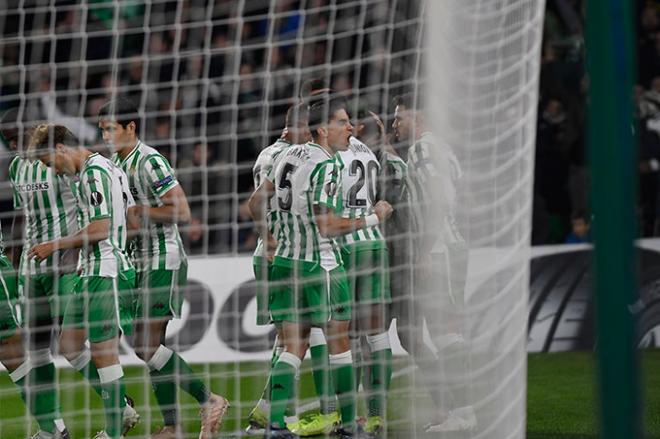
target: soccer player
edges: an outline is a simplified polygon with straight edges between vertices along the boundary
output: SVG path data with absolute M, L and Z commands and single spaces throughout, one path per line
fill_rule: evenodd
M 311 326 L 323 327 L 327 335 L 333 384 L 339 401 L 341 416 L 341 426 L 336 433 L 343 438 L 356 437 L 354 375 L 348 333 L 351 316 L 351 299 L 336 237 L 377 224 L 392 213 L 388 203 L 377 203 L 374 214 L 351 219 L 341 217 L 341 158 L 334 153 L 347 149 L 352 128 L 343 100 L 325 97 L 310 108 L 309 125 L 313 142 L 288 148 L 279 157 L 271 172 L 250 199 L 250 208 L 254 218 L 262 225 L 267 219 L 263 201 L 275 193 L 275 201 L 270 216 L 278 219 L 273 224 L 272 234 L 278 240 L 271 273 L 270 310 L 273 321 L 281 324 L 285 349 L 271 371 L 271 405 L 269 438 L 289 438 L 296 437 L 285 427 L 284 414 L 289 400 L 293 394 L 294 378 L 306 351 Z
M 135 353 L 148 365 L 153 389 L 164 419 L 164 427 L 151 436 L 155 439 L 175 438 L 181 435 L 181 431 L 177 409 L 177 386 L 196 398 L 201 407 L 201 424 L 200 439 L 210 439 L 218 430 L 229 404 L 224 397 L 212 393 L 184 360 L 175 352 L 164 344 L 166 329 L 171 319 L 180 317 L 184 289 L 187 282 L 187 260 L 176 223 L 190 221 L 190 210 L 186 196 L 166 158 L 153 148 L 145 144 L 138 138 L 139 118 L 136 106 L 127 99 L 119 98 L 108 102 L 99 110 L 98 123 L 105 142 L 114 153 L 113 160 L 127 173 L 130 189 L 137 203 L 137 212 L 141 226 L 138 234 L 135 261 L 138 274 L 138 286 L 141 290 L 135 328 Z
M 331 387 L 330 371 L 327 344 L 322 328 L 312 327 L 310 331 L 310 351 L 312 363 L 312 372 L 316 391 L 320 401 L 320 412 L 295 421 L 288 419 L 287 426 L 293 433 L 303 437 L 331 433 L 340 421 L 336 406 L 336 399 Z M 253 168 L 255 188 L 259 187 L 271 170 L 276 157 L 293 144 L 302 144 L 312 139 L 308 127 L 308 105 L 302 102 L 289 108 L 286 117 L 286 124 L 283 136 L 274 144 L 262 151 Z M 254 262 L 255 276 L 258 282 L 257 304 L 258 310 L 257 324 L 271 323 L 268 309 L 267 274 L 271 267 L 269 259 L 273 255 L 265 255 L 266 249 L 263 245 L 263 240 L 259 239 L 259 243 L 255 251 Z M 248 419 L 250 423 L 247 432 L 252 434 L 253 428 L 265 428 L 268 424 L 270 405 L 270 378 L 256 407 L 250 412 Z M 271 359 L 272 367 L 283 350 L 281 330 L 277 325 L 278 334 Z M 292 403 L 287 410 L 287 415 L 295 419 L 295 408 Z M 272 199 L 266 200 L 268 211 L 271 203 L 277 201 Z M 272 218 L 271 223 L 275 222 L 278 218 Z M 275 246 L 274 239 L 269 236 Z
M 437 374 L 438 359 L 423 341 L 421 320 L 426 316 L 426 322 L 438 352 L 452 345 L 459 346 L 465 343 L 460 332 L 447 332 L 438 327 L 437 320 L 442 310 L 438 304 L 462 306 L 467 269 L 467 246 L 456 225 L 454 215 L 456 191 L 456 182 L 462 173 L 457 159 L 449 146 L 435 141 L 426 126 L 419 96 L 408 94 L 395 97 L 395 109 L 393 127 L 398 140 L 409 143 L 407 167 L 408 174 L 406 185 L 410 198 L 412 226 L 414 272 L 412 289 L 413 295 L 409 308 L 398 315 L 399 337 L 404 348 L 412 355 L 423 374 L 428 388 L 439 414 L 437 425 L 430 425 L 426 431 L 433 432 L 467 430 L 476 427 L 476 419 L 473 408 L 467 405 L 460 406 L 457 396 L 448 388 L 443 389 L 449 404 L 455 408 L 447 412 L 443 407 L 439 386 L 433 376 Z M 441 262 L 434 262 L 432 253 L 441 255 Z
M 369 389 L 368 402 L 368 413 L 365 431 L 371 434 L 377 434 L 382 430 L 385 405 L 385 394 L 391 379 L 391 349 L 385 313 L 387 305 L 391 300 L 387 269 L 389 265 L 387 248 L 378 224 L 341 236 L 342 257 L 348 276 L 351 293 L 354 303 L 355 320 L 353 324 L 357 337 L 365 336 L 369 347 L 368 358 L 362 358 L 369 366 L 369 382 L 364 386 Z M 377 200 L 377 185 L 380 172 L 380 163 L 369 147 L 352 135 L 348 150 L 338 152 L 344 165 L 342 173 L 343 218 L 355 218 L 372 214 Z
M 119 362 L 119 337 L 131 322 L 134 279 L 125 276 L 134 275 L 130 261 L 124 252 L 127 230 L 127 210 L 135 203 L 125 183 L 126 175 L 106 158 L 79 145 L 77 140 L 63 125 L 43 124 L 37 127 L 31 137 L 28 153 L 56 173 L 79 178 L 76 194 L 76 200 L 80 215 L 80 230 L 33 246 L 26 255 L 37 264 L 49 258 L 56 252 L 69 249 L 81 249 L 80 262 L 81 277 L 76 286 L 76 292 L 67 303 L 62 324 L 61 349 L 69 361 L 80 358 L 86 340 L 90 341 L 91 359 L 98 375 L 98 385 L 105 410 L 105 429 L 96 434 L 97 439 L 120 438 L 139 420 L 137 414 L 126 402 L 122 368 Z M 130 422 L 125 425 L 124 420 L 130 418 Z
M 29 409 L 40 427 L 34 438 L 68 437 L 59 410 L 59 401 L 56 387 L 56 374 L 50 351 L 52 327 L 61 318 L 68 294 L 72 293 L 76 278 L 75 271 L 78 251 L 64 250 L 56 253 L 51 257 L 39 262 L 29 260 L 26 253 L 32 246 L 52 238 L 60 237 L 77 230 L 77 215 L 73 193 L 68 179 L 56 176 L 52 170 L 37 161 L 29 161 L 19 154 L 10 163 L 9 174 L 13 195 L 14 208 L 24 210 L 24 245 L 19 270 L 19 289 L 27 301 L 23 314 L 27 318 L 28 338 L 28 357 L 23 356 L 17 367 L 9 367 L 11 379 L 22 388 L 23 399 L 31 401 Z M 32 127 L 24 121 L 29 117 L 21 115 L 18 108 L 11 108 L 2 116 L 1 132 L 11 150 L 24 150 L 23 145 L 27 145 Z M 3 345 L 15 344 L 15 352 L 23 350 L 20 331 L 16 331 Z M 5 285 L 13 296 L 15 284 L 5 270 Z M 5 323 L 12 326 L 13 319 L 7 318 Z M 7 270 L 12 264 L 4 261 Z

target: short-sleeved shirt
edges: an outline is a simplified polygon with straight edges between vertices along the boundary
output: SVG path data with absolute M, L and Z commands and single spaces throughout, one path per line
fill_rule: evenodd
M 271 206 L 270 218 L 271 232 L 277 242 L 276 256 L 294 260 L 319 263 L 325 270 L 331 270 L 342 264 L 339 245 L 334 239 L 320 236 L 314 213 L 314 206 L 324 206 L 340 214 L 342 210 L 341 185 L 341 173 L 343 165 L 340 157 L 331 155 L 319 145 L 312 143 L 301 145 L 291 146 L 278 155 L 274 165 L 267 177 L 276 187 L 275 198 Z
M 278 139 L 276 142 L 262 150 L 257 159 L 253 167 L 253 179 L 255 191 L 259 187 L 271 170 L 276 156 L 280 154 L 284 149 L 289 147 L 292 144 L 283 139 Z M 254 253 L 254 257 L 264 257 L 263 241 L 261 237 L 259 237 Z M 274 200 L 269 200 L 268 210 L 270 208 L 270 203 Z
M 430 132 L 424 132 L 416 143 L 409 148 L 407 168 L 408 172 L 407 186 L 409 190 L 412 210 L 418 232 L 422 239 L 426 236 L 432 235 L 436 238 L 435 247 L 464 241 L 456 225 L 454 216 L 456 195 L 456 184 L 462 173 L 459 162 L 449 146 L 435 141 Z
M 60 250 L 42 261 L 27 258 L 27 252 L 34 246 L 38 244 L 74 234 L 79 230 L 78 218 L 75 198 L 76 184 L 70 177 L 56 175 L 55 171 L 38 160 L 30 161 L 17 155 L 12 161 L 9 168 L 9 174 L 13 195 L 14 209 L 23 209 L 24 217 L 24 244 L 19 273 L 24 276 L 44 273 L 52 270 L 54 266 L 63 272 L 70 272 L 75 270 L 79 252 L 75 249 Z
M 162 198 L 166 193 L 179 184 L 174 172 L 166 158 L 155 149 L 139 141 L 134 148 L 123 160 L 118 154 L 114 154 L 112 159 L 128 176 L 130 189 L 136 203 L 153 207 L 160 207 L 164 205 Z M 157 269 L 178 270 L 182 262 L 186 262 L 186 256 L 180 236 L 177 224 L 149 222 L 149 226 L 138 235 L 137 242 L 136 267 L 138 271 L 144 271 L 150 269 Z
M 357 218 L 367 216 L 375 212 L 374 207 L 377 200 L 377 189 L 380 166 L 378 159 L 369 147 L 354 137 L 351 137 L 349 147 L 346 151 L 341 151 L 337 153 L 341 158 L 344 165 L 342 172 L 342 189 L 343 209 L 342 216 L 346 218 Z M 379 249 L 386 247 L 380 229 L 378 225 L 358 230 L 340 237 L 340 241 L 344 247 L 355 244 L 363 248 Z
M 82 271 L 81 276 L 117 277 L 118 273 L 134 268 L 125 252 L 128 228 L 126 217 L 128 208 L 135 204 L 127 183 L 127 178 L 123 171 L 109 160 L 97 153 L 93 153 L 86 159 L 79 173 L 78 194 L 77 201 L 83 229 L 96 220 L 110 219 L 110 228 L 108 238 L 93 244 L 83 246 L 80 256 L 81 267 Z

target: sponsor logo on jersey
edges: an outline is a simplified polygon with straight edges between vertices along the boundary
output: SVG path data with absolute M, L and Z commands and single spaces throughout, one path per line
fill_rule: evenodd
M 97 207 L 103 202 L 103 197 L 101 193 L 97 191 L 93 192 L 92 191 L 90 198 L 90 202 L 92 206 Z
M 26 192 L 45 191 L 50 189 L 49 182 L 40 182 L 36 183 L 19 184 L 15 185 L 16 189 L 20 192 Z
M 173 176 L 170 175 L 166 177 L 155 183 L 154 184 L 154 189 L 157 189 L 166 185 L 173 181 Z

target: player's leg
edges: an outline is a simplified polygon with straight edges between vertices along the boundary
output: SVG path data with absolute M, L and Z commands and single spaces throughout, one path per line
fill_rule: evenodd
M 468 264 L 468 247 L 463 241 L 447 244 L 444 252 L 434 256 L 432 275 L 429 279 L 429 285 L 435 286 L 435 301 L 439 306 L 436 323 L 428 326 L 433 335 L 432 339 L 439 353 L 439 369 L 442 374 L 454 377 L 450 383 L 444 380 L 443 392 L 451 397 L 449 419 L 429 428 L 430 432 L 441 431 L 466 430 L 474 428 L 477 422 L 475 412 L 468 397 L 467 387 L 467 378 L 470 370 L 469 359 L 469 341 L 464 338 L 466 333 L 464 296 Z M 424 306 L 425 310 L 432 309 L 432 306 Z M 427 313 L 426 321 L 431 320 Z
M 255 277 L 256 291 L 257 313 L 256 323 L 260 326 L 271 323 L 270 313 L 268 309 L 269 303 L 269 274 L 271 267 L 265 258 L 261 257 L 253 257 L 253 269 Z M 269 372 L 268 378 L 261 395 L 257 403 L 248 416 L 248 420 L 251 426 L 257 428 L 263 428 L 267 427 L 270 408 L 271 381 Z M 269 371 L 273 368 L 284 348 L 280 325 L 276 325 L 276 329 L 277 333 L 272 351 Z
M 324 329 L 320 327 L 312 327 L 310 330 L 309 343 L 309 347 L 312 364 L 312 372 L 316 393 L 319 399 L 319 403 L 320 407 L 319 412 L 296 422 L 287 424 L 290 430 L 294 433 L 302 437 L 322 435 L 331 433 L 340 422 L 340 416 L 337 410 L 336 398 L 332 381 L 327 342 L 324 333 Z
M 61 330 L 59 338 L 59 345 L 60 353 L 64 356 L 74 369 L 78 371 L 88 382 L 95 392 L 101 398 L 102 392 L 97 366 L 92 361 L 91 350 L 84 344 L 87 339 L 87 331 L 85 327 L 85 306 L 87 298 L 83 290 L 84 286 L 84 281 L 76 276 L 70 280 L 73 284 L 74 293 L 68 299 L 63 311 Z M 62 285 L 62 287 L 67 287 L 67 285 Z
M 365 334 L 368 347 L 369 381 L 367 385 L 368 391 L 368 409 L 367 424 L 364 429 L 370 433 L 377 433 L 382 429 L 386 413 L 386 397 L 392 374 L 392 354 L 388 330 L 389 322 L 386 318 L 386 308 L 391 301 L 388 267 L 389 267 L 388 251 L 385 248 L 358 252 L 360 276 L 357 286 L 357 294 L 361 309 L 360 316 L 360 326 Z
M 135 352 L 149 367 L 152 386 L 168 430 L 176 429 L 179 423 L 176 405 L 178 386 L 195 398 L 202 407 L 202 425 L 200 439 L 209 437 L 216 432 L 229 405 L 226 399 L 219 395 L 213 394 L 202 380 L 178 354 L 164 344 L 167 325 L 173 316 L 179 316 L 183 300 L 183 290 L 187 277 L 187 268 L 184 263 L 179 270 L 151 270 L 145 273 L 143 298 L 135 327 Z
M 10 379 L 20 388 L 22 398 L 31 412 L 35 417 L 42 414 L 41 408 L 45 402 L 34 390 L 35 373 L 31 370 L 31 364 L 25 353 L 19 317 L 16 307 L 17 291 L 16 280 L 11 275 L 5 275 L 6 271 L 0 272 L 0 362 L 8 370 Z M 59 437 L 69 438 L 62 423 L 60 426 L 63 433 L 58 432 L 53 420 L 49 421 L 40 416 L 41 424 L 39 434 L 44 437 L 55 437 L 56 433 Z
M 352 312 L 352 299 L 349 289 L 348 282 L 344 268 L 340 266 L 329 272 L 325 272 L 326 282 L 326 290 L 329 296 L 331 317 L 327 325 L 327 330 L 330 365 L 332 373 L 332 380 L 339 404 L 341 417 L 341 427 L 338 431 L 339 437 L 352 437 L 357 433 L 356 413 L 355 379 L 352 354 L 350 348 L 349 329 Z
M 284 350 L 273 367 L 271 373 L 271 407 L 269 421 L 270 428 L 275 430 L 279 429 L 282 430 L 286 428 L 285 416 L 288 408 L 295 394 L 296 378 L 306 351 L 306 343 L 309 332 L 309 327 L 296 322 L 286 321 L 281 322 Z
M 116 312 L 120 308 L 118 283 L 117 278 L 95 277 L 87 277 L 82 279 L 82 294 L 85 299 L 86 315 L 92 361 L 98 370 L 102 399 L 105 408 L 106 424 L 105 432 L 109 438 L 118 438 L 125 434 L 123 420 L 124 412 L 127 408 L 125 396 L 125 386 L 123 376 L 123 370 L 119 362 L 119 338 L 122 332 L 121 323 Z
M 27 343 L 30 370 L 26 379 L 30 388 L 30 409 L 39 425 L 40 431 L 53 434 L 57 431 L 64 429 L 60 409 L 58 393 L 56 386 L 56 371 L 50 350 L 54 326 L 56 322 L 54 318 L 55 310 L 51 308 L 54 291 L 53 282 L 56 277 L 53 273 L 42 275 L 33 275 L 21 278 L 20 287 L 26 300 L 25 319 L 28 332 Z
M 273 437 L 290 438 L 295 437 L 285 424 L 284 416 L 288 406 L 293 397 L 297 374 L 308 345 L 309 323 L 312 319 L 312 315 L 323 321 L 327 319 L 327 300 L 319 283 L 320 270 L 317 264 L 309 264 L 276 257 L 271 272 L 271 283 L 269 311 L 274 322 L 282 328 L 282 339 L 285 348 L 271 371 L 271 409 L 268 436 Z

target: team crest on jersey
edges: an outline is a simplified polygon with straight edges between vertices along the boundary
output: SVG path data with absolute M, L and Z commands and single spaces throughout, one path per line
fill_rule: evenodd
M 95 192 L 92 192 L 90 198 L 90 202 L 92 206 L 97 207 L 103 202 L 103 197 L 101 193 L 97 191 L 93 191 Z

